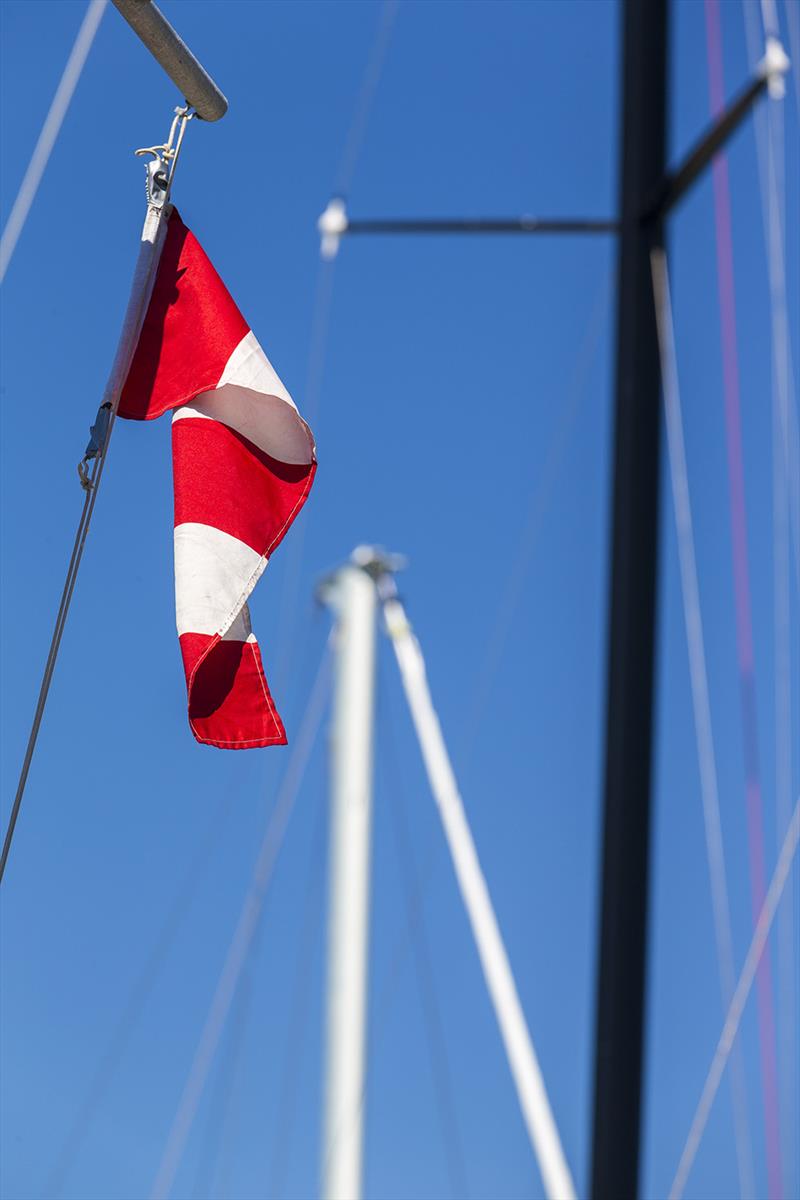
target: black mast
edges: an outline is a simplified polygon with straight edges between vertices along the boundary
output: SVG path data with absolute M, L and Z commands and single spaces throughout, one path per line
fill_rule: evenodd
M 612 504 L 613 519 L 609 603 L 604 819 L 601 914 L 597 996 L 594 1113 L 591 1195 L 596 1200 L 630 1200 L 638 1194 L 643 1042 L 646 971 L 654 668 L 659 517 L 660 362 L 649 252 L 663 243 L 663 217 L 652 205 L 665 183 L 666 150 L 668 0 L 625 0 L 623 11 L 624 75 L 621 120 L 620 222 L 618 264 L 614 482 Z
M 638 1193 L 647 942 L 653 703 L 657 617 L 661 377 L 651 253 L 664 247 L 664 222 L 767 88 L 780 97 L 789 62 L 777 39 L 767 39 L 765 56 L 751 79 L 673 169 L 667 170 L 666 145 L 668 102 L 668 0 L 622 0 L 623 76 L 620 129 L 620 218 L 349 218 L 342 199 L 334 197 L 320 219 L 319 228 L 330 255 L 337 253 L 340 238 L 348 235 L 493 234 L 618 234 L 615 450 L 610 557 L 602 887 L 599 938 L 591 1191 L 592 1200 L 634 1200 Z

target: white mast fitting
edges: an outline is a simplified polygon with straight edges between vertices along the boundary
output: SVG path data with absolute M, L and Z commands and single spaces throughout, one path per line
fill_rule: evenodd
M 388 633 L 391 638 L 430 784 L 440 816 L 505 1048 L 526 1125 L 549 1200 L 575 1200 L 575 1187 L 566 1161 L 540 1069 L 484 877 L 428 685 L 422 652 L 399 598 L 389 568 L 380 575 L 378 583 Z
M 321 584 L 320 597 L 336 614 L 334 651 L 336 660 L 331 748 L 331 808 L 327 1007 L 327 1053 L 321 1176 L 323 1200 L 361 1200 L 363 1107 L 367 990 L 376 624 L 377 597 L 373 573 L 386 567 L 369 548 L 357 548 L 350 560 Z

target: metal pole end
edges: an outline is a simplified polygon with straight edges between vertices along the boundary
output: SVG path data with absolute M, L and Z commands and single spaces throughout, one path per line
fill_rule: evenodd
M 229 109 L 227 99 L 152 0 L 112 0 L 115 6 L 194 110 L 200 119 L 211 122 L 221 119 Z
M 333 196 L 318 219 L 317 228 L 321 238 L 320 252 L 323 259 L 329 261 L 337 257 L 341 238 L 348 230 L 348 220 L 344 198 L 340 196 Z
M 791 63 L 780 40 L 773 36 L 768 36 L 766 43 L 765 54 L 759 65 L 759 74 L 766 79 L 769 94 L 772 99 L 783 99 L 785 95 L 785 77 L 790 68 Z

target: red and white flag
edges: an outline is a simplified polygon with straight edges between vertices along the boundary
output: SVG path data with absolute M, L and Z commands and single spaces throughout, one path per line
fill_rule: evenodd
M 204 251 L 173 208 L 171 213 L 149 305 L 118 408 L 119 417 L 148 421 L 172 410 L 175 517 L 174 542 L 177 627 L 187 680 L 189 722 L 197 741 L 223 748 L 244 748 L 286 743 L 285 731 L 268 689 L 258 645 L 251 629 L 247 600 L 268 561 L 308 496 L 316 468 L 314 442 L 310 431 Z

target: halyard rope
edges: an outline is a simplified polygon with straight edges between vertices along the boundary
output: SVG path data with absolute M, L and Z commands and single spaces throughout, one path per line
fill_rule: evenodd
M 0 858 L 0 882 L 3 877 L 33 756 L 84 549 L 104 469 L 120 396 L 138 340 L 156 273 L 165 224 L 164 216 L 168 209 L 169 189 L 173 179 L 187 122 L 192 115 L 187 108 L 176 114 L 169 146 L 178 121 L 180 125 L 177 144 L 169 160 L 169 175 L 162 203 L 159 207 L 148 205 L 132 289 L 120 339 L 103 400 L 111 405 L 107 430 L 86 478 L 82 478 L 85 495 L 46 662 L 34 716 Z

